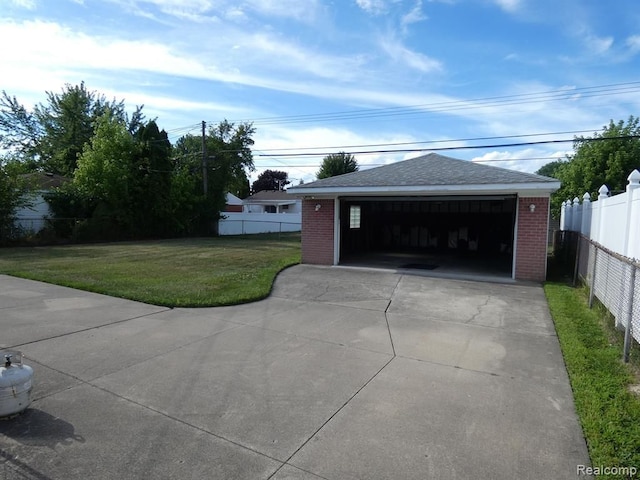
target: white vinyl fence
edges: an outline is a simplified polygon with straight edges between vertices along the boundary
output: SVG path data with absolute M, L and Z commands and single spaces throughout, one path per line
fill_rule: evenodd
M 625 361 L 628 360 L 630 342 L 632 337 L 640 343 L 640 172 L 636 169 L 629 175 L 626 192 L 611 197 L 605 184 L 600 188 L 598 199 L 592 202 L 588 193 L 583 194 L 582 203 L 578 197 L 565 201 L 562 206 L 560 227 L 562 231 L 578 232 L 578 237 L 576 272 L 590 286 L 591 302 L 595 297 L 603 304 L 615 318 L 616 326 L 625 330 Z
M 223 212 L 224 219 L 219 220 L 218 227 L 218 235 L 235 235 L 248 234 L 269 233 L 294 232 L 301 231 L 301 213 L 258 213 L 236 212 Z

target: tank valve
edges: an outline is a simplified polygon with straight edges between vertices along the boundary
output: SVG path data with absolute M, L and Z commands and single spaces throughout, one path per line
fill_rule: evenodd
M 5 360 L 5 368 L 7 368 L 11 366 L 11 359 L 13 355 L 8 354 L 4 356 Z

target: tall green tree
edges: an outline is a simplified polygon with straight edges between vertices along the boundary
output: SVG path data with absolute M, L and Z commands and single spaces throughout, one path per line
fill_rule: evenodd
M 16 209 L 23 206 L 28 205 L 30 200 L 27 194 L 28 188 L 26 180 L 19 174 L 20 170 L 5 162 L 0 162 L 0 244 L 4 244 L 13 237 Z
M 141 154 L 139 144 L 128 130 L 126 124 L 108 111 L 97 120 L 96 132 L 84 149 L 78 160 L 78 166 L 72 184 L 86 201 L 90 215 L 94 224 L 100 224 L 101 233 L 122 234 L 133 231 L 135 216 L 133 211 L 136 207 L 133 201 L 135 194 L 135 176 L 140 174 L 132 168 Z
M 358 171 L 359 167 L 357 161 L 353 155 L 342 152 L 328 155 L 324 157 L 323 162 L 320 169 L 317 173 L 317 178 L 321 179 Z
M 256 193 L 260 191 L 273 191 L 284 190 L 286 186 L 291 183 L 288 179 L 288 172 L 267 169 L 261 173 L 258 177 L 252 184 L 252 192 Z
M 138 154 L 131 166 L 131 173 L 132 187 L 130 191 L 132 212 L 136 234 L 144 236 L 162 236 L 171 232 L 171 180 L 173 165 L 171 159 L 171 146 L 167 134 L 164 130 L 160 131 L 155 121 L 150 121 L 145 125 L 140 126 L 134 137 L 138 144 Z
M 638 117 L 630 116 L 626 122 L 622 121 L 615 123 L 611 120 L 608 125 L 604 126 L 602 132 L 596 133 L 590 137 L 576 137 L 573 145 L 574 153 L 567 156 L 566 160 L 553 162 L 548 166 L 544 166 L 539 172 L 544 169 L 550 169 L 555 177 L 562 181 L 562 186 L 552 197 L 552 210 L 554 214 L 558 215 L 563 201 L 577 197 L 581 198 L 587 192 L 595 199 L 600 187 L 604 184 L 613 192 L 620 192 L 626 189 L 628 175 L 635 169 L 640 169 L 640 121 Z
M 0 99 L 0 148 L 7 151 L 15 158 L 21 160 L 36 160 L 39 156 L 39 147 L 40 141 L 43 135 L 43 129 L 33 112 L 29 111 L 19 102 L 15 96 L 10 96 L 3 90 Z
M 567 163 L 566 159 L 560 159 L 546 164 L 535 172 L 536 174 L 549 177 L 558 179 L 560 174 L 560 169 Z
M 26 162 L 33 162 L 41 169 L 67 176 L 72 176 L 76 168 L 78 158 L 84 147 L 94 134 L 97 119 L 108 110 L 110 114 L 126 123 L 130 132 L 136 131 L 143 123 L 142 107 L 137 107 L 130 119 L 126 113 L 123 101 L 109 100 L 97 92 L 88 90 L 83 82 L 79 85 L 67 85 L 58 93 L 46 91 L 46 102 L 37 104 L 31 112 L 20 104 L 15 96 L 9 96 L 4 90 L 0 99 L 0 147 L 15 152 Z
M 246 186 L 248 182 L 247 171 L 254 171 L 252 151 L 254 128 L 251 124 L 245 123 L 237 125 L 224 121 L 209 128 L 205 135 L 206 162 L 202 160 L 202 136 L 186 135 L 177 140 L 173 150 L 174 159 L 174 171 L 173 186 L 176 190 L 173 201 L 174 214 L 186 232 L 197 230 L 201 233 L 208 233 L 225 205 L 227 192 L 246 196 Z M 189 218 L 191 225 L 183 223 L 185 218 Z M 206 181 L 203 173 L 206 169 Z

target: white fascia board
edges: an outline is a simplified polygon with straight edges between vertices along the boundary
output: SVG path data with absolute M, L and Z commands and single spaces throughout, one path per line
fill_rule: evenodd
M 346 195 L 411 196 L 423 196 L 449 194 L 460 195 L 483 194 L 512 194 L 516 193 L 521 197 L 531 196 L 540 197 L 546 197 L 561 187 L 559 182 L 543 182 L 539 183 L 499 184 L 455 185 L 411 186 L 393 186 L 377 187 L 373 186 L 353 187 L 331 187 L 291 188 L 287 191 L 293 195 L 318 198 L 333 198 Z
M 243 204 L 245 205 L 292 205 L 296 203 L 298 199 L 293 199 L 289 200 L 258 200 L 248 201 Z

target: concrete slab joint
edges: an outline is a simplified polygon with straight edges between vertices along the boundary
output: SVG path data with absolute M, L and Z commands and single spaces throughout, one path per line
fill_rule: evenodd
M 0 275 L 2 347 L 20 345 L 36 374 L 33 406 L 14 420 L 0 422 L 0 471 L 10 478 L 183 478 L 298 479 L 551 478 L 575 478 L 576 464 L 590 464 L 544 293 L 539 286 L 451 280 L 364 269 L 300 265 L 281 272 L 268 299 L 251 304 L 209 309 L 165 309 Z

